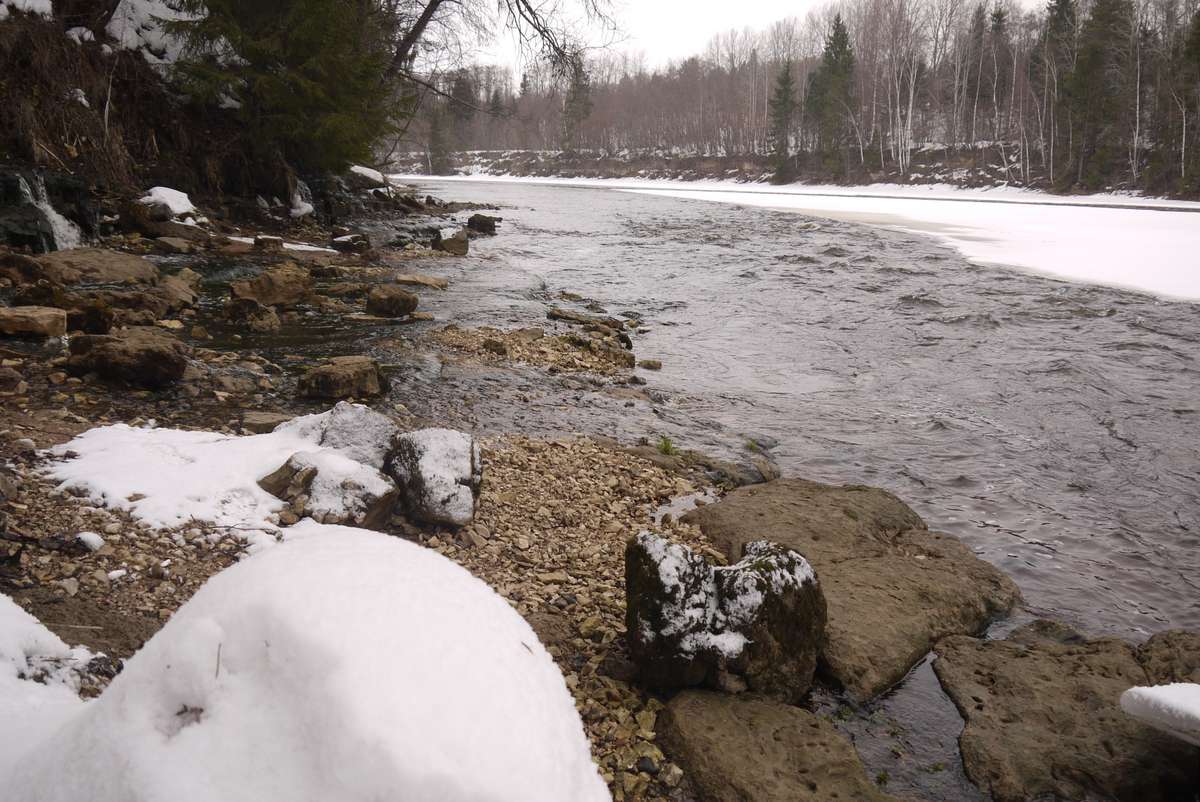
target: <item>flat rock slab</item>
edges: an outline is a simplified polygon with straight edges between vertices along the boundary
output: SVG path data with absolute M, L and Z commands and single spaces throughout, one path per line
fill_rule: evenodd
M 1061 625 L 1040 620 L 1018 630 L 1006 641 L 954 636 L 937 643 L 936 675 L 967 722 L 959 741 L 967 776 L 999 802 L 1044 799 L 1162 802 L 1193 799 L 1200 788 L 1200 750 L 1157 732 L 1126 715 L 1119 707 L 1120 695 L 1131 686 L 1157 684 L 1183 672 L 1192 672 L 1199 637 L 1180 633 L 1158 636 L 1139 649 L 1115 638 L 1088 640 Z
M 37 261 L 41 266 L 47 279 L 55 283 L 67 284 L 88 283 L 118 284 L 123 283 L 153 284 L 159 279 L 159 271 L 156 265 L 141 257 L 126 253 L 97 248 L 82 248 L 55 252 L 38 257 Z
M 61 309 L 37 306 L 22 306 L 24 307 L 0 308 L 0 336 L 31 338 L 40 338 L 61 337 L 66 333 L 67 323 L 67 313 Z
M 683 768 L 699 798 L 711 802 L 887 802 L 897 799 L 880 791 L 869 778 L 853 746 L 831 723 L 801 708 L 747 697 L 689 690 L 676 696 L 660 715 L 657 727 L 664 750 Z
M 420 274 L 406 273 L 408 274 L 398 274 L 392 278 L 393 283 L 402 285 L 415 286 L 422 286 L 437 289 L 444 290 L 448 288 L 449 284 L 448 280 L 444 278 Z
M 920 517 L 895 496 L 881 489 L 862 486 L 831 486 L 805 480 L 789 479 L 738 489 L 717 504 L 702 507 L 688 514 L 732 561 L 740 560 L 745 543 L 766 539 L 802 553 L 818 573 L 828 607 L 827 642 L 821 656 L 821 670 L 859 700 L 869 699 L 900 681 L 942 636 L 980 632 L 991 620 L 1008 612 L 1019 599 L 1019 590 L 1004 573 L 976 557 L 954 537 L 928 531 Z

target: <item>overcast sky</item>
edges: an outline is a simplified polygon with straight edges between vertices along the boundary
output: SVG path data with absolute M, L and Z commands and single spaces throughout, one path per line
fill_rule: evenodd
M 732 28 L 764 29 L 776 20 L 791 16 L 803 18 L 810 9 L 824 5 L 822 0 L 672 0 L 612 0 L 614 16 L 620 29 L 612 49 L 644 52 L 647 66 L 656 66 L 701 53 L 712 36 Z M 517 58 L 513 45 L 505 35 L 485 52 L 482 58 L 516 66 Z

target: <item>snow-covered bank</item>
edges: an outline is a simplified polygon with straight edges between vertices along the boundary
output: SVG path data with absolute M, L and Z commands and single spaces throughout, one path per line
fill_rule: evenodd
M 608 798 L 563 677 L 529 625 L 489 586 L 436 552 L 383 534 L 304 522 L 290 541 L 251 558 L 212 578 L 130 662 L 98 700 L 91 702 L 35 699 L 59 728 L 48 738 L 26 738 L 9 726 L 28 717 L 0 716 L 0 744 L 22 743 L 0 783 L 11 797 L 29 802 L 85 799 L 112 802 L 134 799 L 203 802 L 274 799 L 364 801 L 388 798 L 454 802 L 597 802 Z M 0 675 L 0 711 L 19 693 L 32 684 Z M 31 620 L 15 622 L 49 650 L 62 651 L 61 644 Z M 0 647 L 23 631 L 0 627 Z M 6 607 L 0 607 L 0 626 L 8 622 Z
M 782 210 L 932 236 L 963 253 L 971 261 L 1017 268 L 1065 279 L 1141 290 L 1171 298 L 1200 301 L 1200 202 L 1181 202 L 1124 195 L 1061 196 L 1012 188 L 971 190 L 939 185 L 876 185 L 860 187 L 794 185 L 779 187 L 724 181 L 683 182 L 629 179 L 558 179 L 481 176 L 440 177 L 399 175 L 394 180 L 437 182 L 514 182 L 573 187 L 599 187 L 679 198 Z

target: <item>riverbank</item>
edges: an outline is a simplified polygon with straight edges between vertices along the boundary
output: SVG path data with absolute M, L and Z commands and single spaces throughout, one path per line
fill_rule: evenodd
M 951 539 L 928 533 L 920 516 L 889 494 L 873 490 L 866 503 L 842 497 L 846 489 L 816 487 L 811 509 L 845 511 L 819 524 L 831 537 L 822 547 L 795 534 L 804 510 L 774 516 L 763 527 L 737 508 L 704 503 L 683 522 L 678 516 L 740 484 L 776 489 L 789 500 L 801 491 L 788 484 L 760 484 L 779 475 L 775 443 L 767 433 L 744 439 L 739 458 L 723 461 L 675 452 L 690 442 L 644 425 L 640 447 L 573 436 L 567 419 L 550 416 L 533 428 L 561 427 L 556 436 L 484 435 L 483 480 L 473 522 L 461 527 L 431 527 L 392 515 L 380 529 L 421 543 L 473 570 L 525 617 L 556 659 L 583 717 L 597 761 L 616 799 L 686 799 L 720 794 L 727 778 L 772 771 L 769 749 L 745 756 L 740 726 L 777 717 L 803 743 L 807 727 L 819 727 L 826 771 L 867 795 L 964 799 L 971 786 L 939 797 L 928 789 L 954 787 L 963 769 L 909 754 L 910 737 L 896 728 L 867 770 L 831 721 L 847 732 L 873 715 L 874 698 L 904 676 L 942 635 L 973 635 L 1015 601 L 1010 581 Z M 636 314 L 564 287 L 525 296 L 524 289 L 504 286 L 476 302 L 504 308 L 515 295 L 538 310 L 538 322 L 509 310 L 509 324 L 484 328 L 474 314 L 456 314 L 452 298 L 465 277 L 505 284 L 497 254 L 514 224 L 502 222 L 496 239 L 466 233 L 449 248 L 432 249 L 433 229 L 464 224 L 463 216 L 401 222 L 408 244 L 335 253 L 335 238 L 304 243 L 217 240 L 193 253 L 156 256 L 156 273 L 116 256 L 91 258 L 138 280 L 117 290 L 82 282 L 63 301 L 86 323 L 87 298 L 103 292 L 106 310 L 156 329 L 183 349 L 184 369 L 174 377 L 176 348 L 153 336 L 155 348 L 110 353 L 147 356 L 131 362 L 75 352 L 66 359 L 54 343 L 4 343 L 12 403 L 4 406 L 3 454 L 21 470 L 9 512 L 0 590 L 18 599 L 67 640 L 125 657 L 162 625 L 203 581 L 238 558 L 256 539 L 199 522 L 165 532 L 88 497 L 64 494 L 35 470 L 46 463 L 37 450 L 65 443 L 93 425 L 122 422 L 236 435 L 267 431 L 298 414 L 324 411 L 333 400 L 311 397 L 311 388 L 337 386 L 370 403 L 403 430 L 462 422 L 498 403 L 530 410 L 578 404 L 591 396 L 633 427 L 674 402 L 655 386 L 661 373 L 680 369 L 656 350 L 654 332 L 672 322 L 660 315 Z M 641 688 L 625 645 L 625 545 L 643 530 L 689 545 L 715 565 L 737 561 L 748 534 L 788 543 L 809 556 L 826 586 L 837 652 L 827 652 L 819 691 L 823 716 L 777 705 L 725 708 L 726 698 L 697 690 L 671 701 Z M 874 604 L 870 626 L 897 624 L 891 644 L 857 648 L 866 617 L 848 612 L 859 588 L 873 587 L 886 600 L 914 575 L 916 595 L 885 614 Z M 171 276 L 196 290 L 191 303 L 155 314 L 163 284 L 184 295 Z M 1029 767 L 1017 787 L 1033 789 L 1043 774 L 1072 765 L 1069 758 Z M 702 725 L 711 715 L 721 722 L 722 743 L 705 745 Z M 93 531 L 103 544 L 86 552 L 68 535 Z M 840 559 L 840 547 L 865 557 L 869 541 L 878 563 Z M 336 236 L 384 242 L 372 226 Z M 1150 679 L 1133 656 L 1124 678 L 1142 683 Z M 431 360 L 439 366 L 427 385 L 410 384 Z M 153 389 L 128 387 L 164 374 L 171 380 Z M 1042 689 L 1049 706 L 1072 689 Z M 375 366 L 331 362 L 338 356 L 356 356 Z M 111 507 L 137 505 L 134 494 L 110 500 Z M 763 511 L 740 490 L 730 500 Z M 915 618 L 924 621 L 914 633 L 898 625 Z M 562 244 L 537 230 L 542 247 Z M 956 587 L 952 579 L 969 576 L 973 587 Z M 120 367 L 116 384 L 99 374 Z M 730 770 L 704 756 L 722 754 Z M 960 570 L 937 574 L 949 560 Z M 443 416 L 431 399 L 455 411 Z

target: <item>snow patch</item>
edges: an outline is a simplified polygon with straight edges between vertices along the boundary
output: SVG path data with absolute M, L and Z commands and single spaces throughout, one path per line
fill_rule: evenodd
M 244 561 L 209 580 L 127 665 L 97 701 L 70 707 L 73 718 L 50 737 L 32 741 L 5 782 L 6 793 L 25 802 L 160 800 L 243 802 L 271 799 L 312 802 L 394 799 L 460 802 L 598 802 L 611 799 L 591 757 L 580 719 L 559 670 L 528 625 L 499 595 L 458 565 L 432 551 L 401 540 L 359 530 L 304 523 L 295 539 Z
M 179 60 L 184 50 L 184 42 L 179 38 L 168 33 L 162 23 L 172 21 L 184 21 L 196 18 L 172 7 L 166 0 L 120 0 L 106 28 L 107 35 L 114 40 L 120 48 L 130 50 L 141 50 L 149 63 L 161 65 L 172 64 Z
M 1167 733 L 1193 745 L 1200 746 L 1200 684 L 1190 683 L 1175 683 L 1158 686 L 1134 687 L 1124 692 L 1119 701 L 1124 712 L 1154 728 Z
M 139 203 L 150 205 L 160 204 L 168 207 L 175 218 L 194 213 L 197 211 L 187 194 L 170 188 L 160 186 L 151 188 L 146 195 L 139 199 Z
M 102 536 L 97 533 L 91 532 L 83 532 L 76 535 L 75 539 L 90 551 L 96 551 L 103 547 L 105 542 Z
M 53 13 L 51 0 L 0 0 L 0 20 L 6 19 L 11 10 L 51 18 Z
M 338 475 L 373 487 L 380 481 L 375 474 L 387 444 L 370 444 L 369 438 L 391 432 L 368 408 L 345 403 L 330 411 L 295 419 L 267 434 L 240 436 L 201 431 L 130 427 L 124 423 L 90 430 L 49 452 L 58 459 L 46 471 L 63 486 L 79 489 L 96 504 L 127 511 L 137 519 L 157 528 L 173 528 L 201 521 L 232 529 L 256 547 L 272 541 L 277 530 L 273 518 L 286 504 L 258 486 L 258 480 L 272 473 L 299 451 L 330 469 L 329 480 Z M 322 486 L 323 501 L 332 512 L 342 494 L 337 488 Z M 355 420 L 364 422 L 359 432 L 349 431 Z M 368 469 L 357 460 L 367 459 Z

